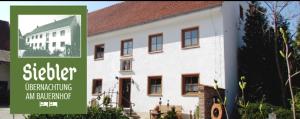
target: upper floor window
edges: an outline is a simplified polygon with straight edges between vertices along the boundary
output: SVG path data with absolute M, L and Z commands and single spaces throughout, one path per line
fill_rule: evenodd
M 40 34 L 40 38 L 42 38 L 42 36 L 44 35 Z
M 38 35 L 36 35 L 36 39 L 38 39 Z
M 28 37 L 27 42 L 29 42 L 30 38 L 29 39 Z
M 133 40 L 131 39 L 127 40 L 125 40 L 121 41 L 121 56 L 131 56 L 133 51 Z
M 182 32 L 182 48 L 186 48 L 190 47 L 199 46 L 199 28 L 197 27 L 194 27 L 192 28 L 183 29 Z
M 182 75 L 182 94 L 185 95 L 193 95 L 197 94 L 198 88 L 199 78 L 199 74 L 188 74 L 186 75 Z
M 52 35 L 54 37 L 56 37 L 56 32 L 53 32 Z
M 34 36 L 32 36 L 32 39 L 34 39 Z
M 56 42 L 53 42 L 52 45 L 52 47 L 56 47 Z
M 65 35 L 65 30 L 61 30 L 63 31 L 60 31 L 60 35 L 63 36 Z
M 120 66 L 121 64 L 120 69 L 122 71 L 132 71 L 132 59 L 130 58 L 128 59 L 121 59 L 121 61 Z
M 149 49 L 149 52 L 155 52 L 162 51 L 163 45 L 163 34 L 156 34 L 154 35 L 150 35 L 149 38 L 149 47 L 148 45 Z
M 102 80 L 100 79 L 94 79 L 92 83 L 93 83 L 92 86 L 93 84 L 92 89 L 92 94 L 95 95 L 96 95 L 102 92 Z
M 49 38 L 49 33 L 46 33 L 46 38 Z
M 148 77 L 148 95 L 162 95 L 162 77 L 160 76 L 150 76 L 152 77 Z
M 95 51 L 94 55 L 94 59 L 99 59 L 104 58 L 104 44 L 99 44 L 101 45 L 96 45 L 95 48 L 94 52 Z

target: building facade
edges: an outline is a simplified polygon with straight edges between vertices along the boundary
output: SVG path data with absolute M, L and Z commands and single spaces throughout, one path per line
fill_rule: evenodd
M 10 78 L 10 72 L 9 74 L 10 68 L 10 63 L 9 50 L 10 46 L 9 45 L 10 37 L 9 33 L 10 35 L 9 23 L 5 21 L 2 21 L 0 20 L 0 58 L 0 107 L 7 107 L 9 106 L 9 102 Z
M 188 118 L 191 110 L 193 113 L 195 109 L 204 98 L 199 95 L 199 85 L 206 87 L 214 87 L 214 80 L 217 80 L 220 88 L 225 89 L 225 93 L 229 104 L 233 104 L 237 90 L 237 50 L 241 40 L 244 19 L 243 15 L 247 6 L 247 2 L 207 2 L 200 1 L 196 2 L 124 2 L 88 14 L 88 36 L 87 45 L 88 49 L 87 64 L 87 88 L 88 102 L 95 98 L 99 92 L 118 92 L 118 94 L 112 96 L 112 100 L 122 107 L 129 107 L 134 103 L 133 110 L 139 114 L 142 118 L 149 118 L 149 110 L 155 108 L 161 99 L 162 104 L 179 105 L 183 107 L 184 118 Z M 202 118 L 210 118 L 206 113 L 210 111 L 210 107 L 200 105 L 200 107 Z M 231 114 L 232 105 L 228 105 Z M 203 92 L 208 94 L 211 92 Z
M 66 54 L 67 50 L 66 50 L 68 46 L 72 46 L 72 39 L 74 39 L 75 30 L 78 26 L 78 24 L 75 16 L 71 16 L 57 21 L 56 20 L 53 22 L 42 26 L 38 26 L 31 32 L 26 34 L 24 39 L 27 46 L 32 49 L 35 50 L 47 50 L 52 54 L 57 51 Z

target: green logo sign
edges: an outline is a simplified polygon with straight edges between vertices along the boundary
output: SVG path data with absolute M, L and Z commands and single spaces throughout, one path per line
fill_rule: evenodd
M 44 114 L 83 114 L 87 112 L 86 89 L 86 14 L 87 10 L 85 6 L 11 6 L 11 66 L 10 72 L 11 86 L 10 109 L 11 113 L 24 114 L 31 114 L 35 113 Z

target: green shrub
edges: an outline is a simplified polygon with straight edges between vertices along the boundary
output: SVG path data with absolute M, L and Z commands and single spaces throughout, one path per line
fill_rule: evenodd
M 175 108 L 176 107 L 171 107 L 171 111 L 168 111 L 167 114 L 163 119 L 177 119 Z
M 23 55 L 24 56 L 50 56 L 50 52 L 47 50 L 35 49 L 37 50 L 29 49 L 25 51 Z
M 292 111 L 281 107 L 277 107 L 275 111 L 274 109 L 274 113 L 276 114 L 277 119 L 293 119 L 293 115 Z
M 89 107 L 88 110 L 87 114 L 35 114 L 29 115 L 25 118 L 28 119 L 127 119 L 129 118 L 122 114 L 122 110 L 118 108 L 106 108 L 105 110 L 101 108 L 97 107 Z
M 265 103 L 259 104 L 261 103 L 249 103 L 247 107 L 248 108 L 239 108 L 239 111 L 241 119 L 264 119 L 268 118 L 268 114 L 273 112 L 274 113 L 276 114 L 277 119 L 292 119 L 292 111 L 289 109 L 284 108 L 276 106 L 270 105 L 272 104 Z
M 196 109 L 194 111 L 194 115 L 195 119 L 200 119 L 200 110 L 199 106 L 196 106 Z

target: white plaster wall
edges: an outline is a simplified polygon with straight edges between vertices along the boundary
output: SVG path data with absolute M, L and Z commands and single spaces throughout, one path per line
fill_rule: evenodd
M 238 78 L 239 80 L 238 73 L 238 48 L 242 40 L 244 25 L 244 21 L 242 20 L 240 18 L 240 5 L 243 6 L 243 12 L 244 12 L 248 9 L 247 7 L 247 3 L 246 1 L 242 2 L 236 2 L 230 1 L 232 2 L 224 2 L 222 8 L 223 23 L 224 33 L 224 54 L 227 54 L 224 56 L 225 66 L 225 75 L 226 83 L 225 81 L 226 95 L 228 102 L 226 103 L 230 104 L 227 107 L 229 111 L 229 114 L 232 113 L 233 108 L 235 101 L 235 99 L 238 93 Z M 244 19 L 245 21 L 246 17 L 245 13 L 244 14 Z
M 34 49 L 45 49 L 46 47 L 46 33 L 49 33 L 49 49 L 50 53 L 53 53 L 54 50 L 58 50 L 63 51 L 65 50 L 65 47 L 61 47 L 60 44 L 61 42 L 65 42 L 65 45 L 71 45 L 71 30 L 69 26 L 67 26 L 65 27 L 59 28 L 51 30 L 44 32 L 39 33 L 27 36 L 26 39 L 26 43 L 28 44 L 33 43 L 37 43 L 37 46 L 34 45 L 33 48 Z M 61 30 L 65 30 L 65 35 L 63 36 L 60 35 L 60 31 L 63 31 Z M 56 47 L 53 47 L 52 43 L 55 42 L 56 42 Z M 54 32 L 55 32 L 56 32 L 56 36 L 54 38 L 52 34 Z M 39 43 L 42 43 L 42 47 L 39 46 Z M 38 35 L 38 39 L 36 39 L 35 35 Z M 41 34 L 43 35 L 41 39 L 40 37 L 40 33 Z M 30 38 L 29 42 L 28 43 L 27 39 Z M 34 39 L 32 39 L 32 36 L 34 36 Z
M 186 97 L 181 95 L 181 75 L 187 73 L 200 73 L 200 84 L 213 86 L 213 80 L 215 79 L 219 81 L 219 85 L 222 89 L 225 87 L 223 39 L 223 19 L 221 13 L 221 6 L 213 9 L 196 12 L 180 16 L 151 23 L 102 34 L 88 37 L 87 44 L 88 49 L 87 66 L 87 87 L 88 102 L 92 97 L 92 80 L 100 78 L 102 79 L 103 91 L 107 91 L 110 89 L 118 90 L 118 80 L 115 79 L 116 76 L 121 77 L 131 77 L 135 83 L 132 87 L 131 94 L 131 101 L 137 105 L 133 108 L 137 112 L 144 112 L 148 113 L 149 109 L 153 109 L 158 103 L 160 97 L 147 96 L 147 77 L 154 75 L 162 75 L 162 98 L 163 104 L 166 104 L 169 99 L 171 104 L 182 105 L 185 113 L 189 114 L 190 110 L 194 110 L 199 101 L 198 97 Z M 119 73 L 120 65 L 120 41 L 129 38 L 133 38 L 133 73 Z M 184 50 L 181 47 L 181 29 L 198 26 L 199 26 L 200 36 L 200 48 Z M 153 54 L 148 54 L 148 35 L 155 33 L 163 33 L 163 53 Z M 94 60 L 94 45 L 105 43 L 105 49 L 104 60 Z M 116 101 L 115 97 L 112 101 Z

